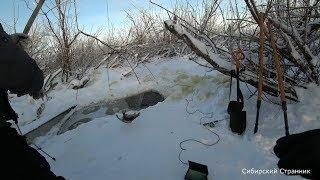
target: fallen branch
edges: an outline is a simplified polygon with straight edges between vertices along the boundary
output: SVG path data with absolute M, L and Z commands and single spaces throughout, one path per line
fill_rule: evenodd
M 46 93 L 50 91 L 52 87 L 52 82 L 61 72 L 62 74 L 62 70 L 60 67 L 58 70 L 51 74 L 47 76 L 44 82 L 43 89 L 44 93 Z
M 180 39 L 184 41 L 189 47 L 191 49 L 199 56 L 206 60 L 212 67 L 214 69 L 228 76 L 236 76 L 230 72 L 234 64 L 223 60 L 213 53 L 211 49 L 204 43 L 196 38 L 192 35 L 183 27 L 181 25 L 170 20 L 164 22 L 165 26 L 169 31 Z M 258 86 L 258 76 L 254 73 L 244 69 L 240 75 L 240 81 L 247 83 L 257 88 Z M 264 87 L 263 91 L 270 95 L 274 96 L 278 96 L 279 92 L 278 89 L 278 85 L 276 81 L 269 78 L 265 78 L 264 83 Z M 285 87 L 286 97 L 294 101 L 299 101 L 295 91 L 291 86 L 288 85 Z

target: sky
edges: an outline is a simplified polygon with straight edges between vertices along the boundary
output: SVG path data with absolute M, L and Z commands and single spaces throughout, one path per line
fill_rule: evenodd
M 139 9 L 146 9 L 150 11 L 158 13 L 166 19 L 167 13 L 162 9 L 150 3 L 149 0 L 77 0 L 77 6 L 79 27 L 83 30 L 91 34 L 95 33 L 99 30 L 103 30 L 102 35 L 107 32 L 106 30 L 111 30 L 111 27 L 115 29 L 117 33 L 125 32 L 125 30 L 129 28 L 131 24 L 130 20 L 126 16 L 125 11 L 135 14 L 139 14 Z M 22 32 L 35 6 L 36 5 L 29 3 L 32 5 L 31 9 L 27 8 L 25 1 L 29 2 L 33 2 L 36 0 L 0 0 L 0 22 L 8 33 L 14 33 L 13 22 L 13 17 L 18 17 L 16 28 L 16 32 Z M 183 4 L 187 1 L 195 8 L 200 8 L 202 0 L 152 0 L 155 2 L 170 10 L 176 5 L 177 1 Z M 45 7 L 54 7 L 51 3 L 55 0 L 45 0 L 44 9 L 49 9 Z M 229 10 L 224 8 L 226 2 L 230 2 L 226 0 L 222 0 L 223 4 L 219 4 L 223 7 L 224 13 Z M 44 19 L 44 15 L 39 15 L 38 20 Z M 69 0 L 61 0 L 63 2 Z
M 139 10 L 136 8 L 149 8 L 156 9 L 160 11 L 160 9 L 149 3 L 149 0 L 77 0 L 78 4 L 79 19 L 79 23 L 81 27 L 85 28 L 85 30 L 93 31 L 99 28 L 104 27 L 108 27 L 108 25 L 112 25 L 115 27 L 124 27 L 128 24 L 128 20 L 126 18 L 125 11 L 137 12 Z M 3 25 L 6 30 L 12 32 L 13 30 L 13 19 L 14 15 L 18 17 L 17 28 L 17 32 L 22 32 L 22 31 L 32 12 L 26 5 L 23 0 L 1 0 L 0 13 L 0 21 Z M 164 6 L 170 8 L 175 4 L 169 0 L 154 0 Z M 50 0 L 45 1 L 49 4 Z M 108 24 L 108 19 L 111 21 Z

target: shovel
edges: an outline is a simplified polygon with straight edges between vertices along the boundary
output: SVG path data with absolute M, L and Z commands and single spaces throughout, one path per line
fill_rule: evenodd
M 260 29 L 259 42 L 260 45 L 259 50 L 259 76 L 258 89 L 257 104 L 256 119 L 254 129 L 254 134 L 257 133 L 258 129 L 259 118 L 259 114 L 261 105 L 261 101 L 263 86 L 263 75 L 264 57 L 264 51 L 265 47 L 264 42 L 265 44 L 264 31 L 264 24 L 265 16 L 263 13 L 259 13 L 259 25 Z
M 237 88 L 237 101 L 230 101 L 229 105 L 228 106 L 228 110 L 227 110 L 230 115 L 230 124 L 229 124 L 231 131 L 237 134 L 242 135 L 246 128 L 246 111 L 242 111 L 244 104 L 244 102 L 242 94 L 239 85 L 240 84 L 239 77 L 240 64 L 240 60 L 244 58 L 244 56 L 241 50 L 239 50 L 232 52 L 233 59 L 236 61 L 236 68 Z M 232 73 L 231 75 L 230 90 L 230 94 L 231 96 Z M 229 97 L 230 100 L 230 96 Z
M 230 73 L 230 79 L 229 96 L 229 102 L 227 110 L 228 114 L 232 114 L 230 113 L 233 112 L 240 110 L 240 111 L 242 110 L 244 105 L 243 100 L 243 96 L 239 86 L 239 80 L 238 76 L 239 76 L 240 63 L 241 62 L 237 61 L 244 58 L 244 56 L 241 50 L 237 50 L 239 51 L 233 51 L 232 54 L 233 59 L 236 61 L 236 72 L 235 70 L 231 70 Z M 237 79 L 237 101 L 230 101 L 231 96 L 232 92 L 232 78 L 234 75 Z M 239 54 L 236 54 L 237 53 Z
M 229 95 L 229 102 L 227 110 L 228 114 L 231 114 L 231 112 L 234 112 L 238 110 L 238 109 L 242 110 L 244 105 L 243 106 L 243 101 L 241 101 L 239 100 L 243 100 L 243 96 L 241 92 L 237 87 L 237 91 L 237 101 L 230 101 L 230 99 L 232 91 L 232 76 L 236 76 L 237 78 L 237 75 L 235 71 L 236 70 L 232 70 L 230 73 L 230 85 L 229 90 L 230 88 Z M 237 82 L 237 86 L 238 86 L 238 80 Z

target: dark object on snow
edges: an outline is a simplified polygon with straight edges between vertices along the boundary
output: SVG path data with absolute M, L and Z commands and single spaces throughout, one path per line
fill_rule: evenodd
M 205 165 L 190 161 L 188 161 L 189 165 L 189 167 L 184 179 L 187 180 L 207 180 L 208 172 L 208 167 Z
M 17 114 L 15 112 L 12 108 L 9 102 L 8 97 L 7 91 L 3 90 L 0 89 L 0 121 L 17 120 L 18 118 Z M 2 123 L 1 121 L 0 123 Z
M 233 132 L 237 134 L 242 135 L 244 132 L 246 128 L 246 111 L 235 111 L 230 114 L 230 127 L 232 131 Z
M 243 107 L 244 107 L 243 96 L 241 91 L 239 87 L 238 89 L 238 80 L 237 83 L 237 101 L 230 101 L 230 99 L 232 91 L 232 75 L 237 76 L 237 75 L 233 69 L 230 73 L 231 75 L 230 74 L 230 79 L 229 96 L 229 102 L 227 110 L 228 114 L 232 114 L 230 113 L 240 110 L 238 111 L 242 111 Z
M 228 105 L 228 106 L 227 110 L 228 114 L 232 114 L 231 113 L 236 111 L 238 110 L 242 110 L 244 105 L 242 102 L 234 101 L 230 101 Z
M 63 179 L 65 178 L 55 176 L 55 174 L 50 171 L 50 166 L 44 157 L 34 149 L 28 145 L 24 137 L 20 136 L 15 129 L 11 128 L 11 124 L 5 121 L 12 119 L 17 124 L 18 116 L 11 107 L 8 98 L 7 90 L 20 96 L 28 94 L 34 97 L 39 97 L 42 91 L 41 91 L 44 80 L 43 73 L 32 58 L 17 44 L 19 39 L 19 35 L 14 36 L 18 38 L 18 40 L 15 40 L 5 32 L 0 23 L 0 139 L 1 145 L 0 152 L 2 156 L 0 163 L 1 163 L 0 176 L 9 179 L 17 180 L 28 179 L 40 180 L 45 179 L 52 180 L 59 179 Z
M 12 93 L 16 94 L 20 96 L 27 94 L 29 94 L 32 96 L 37 96 L 41 91 L 44 79 L 43 73 L 37 65 L 36 63 L 23 49 L 13 42 L 10 35 L 7 34 L 3 29 L 0 23 L 0 89 L 8 90 Z
M 283 69 L 281 68 L 280 57 L 278 53 L 278 51 L 275 38 L 274 37 L 272 30 L 272 25 L 270 21 L 267 22 L 267 23 L 269 34 L 270 39 L 273 52 L 273 55 L 275 63 L 277 77 L 278 83 L 278 89 L 279 89 L 282 108 L 283 114 L 284 115 L 285 133 L 288 137 L 289 133 L 289 129 L 287 113 L 287 106 L 285 92 L 285 87 L 283 77 Z M 260 32 L 260 38 L 259 59 L 259 78 L 257 106 L 257 111 L 256 122 L 254 128 L 254 132 L 255 134 L 258 130 L 259 112 L 259 111 L 261 104 L 262 88 L 263 84 L 262 82 L 263 74 L 262 69 L 263 71 L 262 65 L 263 67 L 263 50 L 262 45 L 264 48 L 264 34 L 261 30 Z M 261 27 L 263 26 L 263 22 L 259 22 L 259 26 Z M 262 30 L 264 29 L 263 27 Z
M 287 175 L 300 175 L 305 178 L 312 179 L 320 179 L 320 164 L 319 166 L 320 160 L 320 129 L 316 129 L 314 130 L 306 131 L 301 133 L 284 136 L 277 140 L 276 144 L 274 148 L 274 152 L 279 159 L 278 166 L 280 169 L 297 170 L 310 170 L 310 174 L 305 171 L 301 171 L 305 173 L 301 173 L 291 174 Z
M 158 102 L 162 102 L 166 99 L 159 93 L 154 91 L 148 91 L 150 92 L 145 92 L 143 95 L 143 97 L 141 101 L 141 108 L 147 108 L 147 107 L 156 105 Z
M 263 90 L 263 77 L 264 59 L 265 43 L 265 39 L 264 28 L 265 28 L 264 24 L 265 18 L 265 14 L 261 13 L 258 14 L 259 19 L 258 24 L 260 28 L 259 37 L 259 50 L 258 54 L 259 60 L 259 64 L 258 75 L 259 79 L 258 83 L 258 87 L 257 92 L 258 90 L 256 109 L 256 119 L 254 129 L 254 134 L 257 133 L 258 130 L 259 118 L 261 103 Z
M 230 73 L 230 79 L 229 102 L 228 108 L 227 110 L 230 116 L 230 124 L 229 124 L 231 131 L 235 133 L 240 135 L 243 134 L 246 128 L 246 111 L 243 111 L 244 101 L 244 99 L 242 93 L 240 89 L 240 82 L 239 78 L 240 64 L 241 57 L 239 55 L 243 56 L 242 52 L 240 51 L 236 51 L 231 54 L 233 54 L 233 58 L 236 62 L 236 73 L 233 69 Z M 232 90 L 232 76 L 236 75 L 237 83 L 237 101 L 230 101 L 231 94 Z
M 19 135 L 15 129 L 10 127 L 10 123 L 6 122 L 0 129 L 0 139 L 2 143 L 0 150 L 2 156 L 1 161 L 1 177 L 4 177 L 8 179 L 19 180 L 25 179 L 42 180 L 63 180 L 63 177 L 58 177 L 50 171 L 50 166 L 44 157 L 37 151 L 28 145 L 24 137 Z
M 119 117 L 116 113 L 116 117 L 121 121 L 125 123 L 130 123 L 136 118 L 140 115 L 140 112 L 136 112 L 131 114 L 127 114 L 129 113 L 125 110 L 120 111 L 122 112 L 122 117 Z
M 287 106 L 285 92 L 285 87 L 283 77 L 283 70 L 281 69 L 280 58 L 278 53 L 277 52 L 277 48 L 276 41 L 274 38 L 274 36 L 272 30 L 272 25 L 270 21 L 267 22 L 267 23 L 269 31 L 271 43 L 273 51 L 273 54 L 275 62 L 276 69 L 278 82 L 279 86 L 280 96 L 282 108 L 283 114 L 284 116 L 285 132 L 286 135 L 289 135 L 289 129 L 287 113 Z
M 73 80 L 70 84 L 70 87 L 75 90 L 79 89 L 84 88 L 87 83 L 88 83 L 90 79 L 86 76 L 81 79 L 79 80 L 76 79 L 73 83 Z
M 125 100 L 129 107 L 131 109 L 135 110 L 144 109 L 148 107 L 153 106 L 160 102 L 163 102 L 165 99 L 159 92 L 151 90 L 152 91 L 147 91 L 133 96 L 127 97 Z

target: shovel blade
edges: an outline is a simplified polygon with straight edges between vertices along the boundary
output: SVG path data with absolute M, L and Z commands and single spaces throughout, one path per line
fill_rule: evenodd
M 234 101 L 230 101 L 228 105 L 227 111 L 229 115 L 230 114 L 234 112 L 237 112 L 242 111 L 243 107 L 244 106 L 242 102 Z
M 235 111 L 230 113 L 230 125 L 229 125 L 232 132 L 237 134 L 242 135 L 244 132 L 246 128 L 246 111 Z

